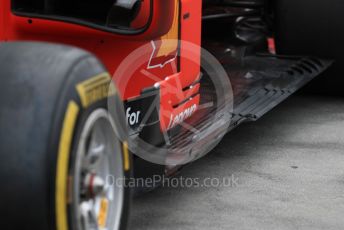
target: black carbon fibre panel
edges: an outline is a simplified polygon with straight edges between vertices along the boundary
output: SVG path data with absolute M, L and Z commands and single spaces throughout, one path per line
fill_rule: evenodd
M 201 112 L 199 116 L 188 122 L 193 128 L 193 130 L 181 127 L 177 135 L 171 135 L 168 149 L 173 153 L 170 157 L 176 162 L 184 160 L 189 157 L 202 156 L 207 150 L 212 148 L 225 134 L 239 125 L 244 122 L 255 121 L 282 102 L 329 67 L 332 62 L 315 58 L 307 57 L 295 57 L 264 55 L 259 56 L 248 56 L 239 60 L 228 59 L 224 56 L 220 61 L 228 73 L 233 88 L 234 100 L 234 106 L 232 111 L 226 111 L 227 107 L 223 105 L 218 105 Z M 215 93 L 213 89 L 202 88 L 201 93 L 204 98 L 214 98 L 214 95 L 205 95 Z M 186 151 L 190 156 L 185 156 Z M 229 128 L 226 124 L 230 123 Z M 207 83 L 202 85 L 206 87 Z M 175 154 L 178 152 L 182 154 Z

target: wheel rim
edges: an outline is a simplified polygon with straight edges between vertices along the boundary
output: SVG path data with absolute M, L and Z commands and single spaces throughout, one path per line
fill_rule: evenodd
M 74 171 L 73 194 L 73 215 L 76 220 L 76 229 L 81 230 L 116 230 L 120 228 L 120 223 L 123 205 L 124 194 L 124 190 L 122 186 L 116 185 L 117 179 L 124 179 L 123 166 L 120 144 L 116 136 L 113 123 L 107 111 L 103 109 L 98 109 L 91 114 L 86 121 L 81 134 L 78 145 Z

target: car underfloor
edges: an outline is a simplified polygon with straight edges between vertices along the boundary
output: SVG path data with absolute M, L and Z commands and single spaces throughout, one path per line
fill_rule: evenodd
M 132 230 L 148 229 L 155 230 L 181 229 L 185 230 L 194 229 L 205 230 L 234 229 L 238 230 L 253 229 L 261 230 L 272 229 L 313 229 L 341 229 L 344 224 L 342 216 L 344 209 L 343 183 L 344 141 L 344 124 L 343 120 L 344 102 L 343 98 L 324 97 L 311 95 L 295 95 L 258 121 L 242 125 L 225 136 L 220 145 L 213 150 L 211 154 L 187 167 L 176 177 L 193 178 L 224 178 L 233 176 L 238 179 L 238 185 L 231 187 L 200 188 L 162 187 L 149 193 L 143 194 L 134 200 L 132 216 L 130 220 Z

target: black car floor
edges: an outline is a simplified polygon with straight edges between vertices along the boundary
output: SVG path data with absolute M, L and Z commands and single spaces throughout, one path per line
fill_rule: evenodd
M 197 187 L 163 187 L 135 198 L 130 223 L 130 230 L 146 229 L 150 230 L 195 229 L 199 230 L 222 229 L 246 230 L 305 229 L 315 230 L 320 229 L 343 229 L 344 219 L 344 98 L 337 98 L 299 95 L 292 97 L 257 122 L 244 124 L 226 135 L 219 146 L 214 149 L 211 154 L 195 162 L 183 170 L 178 177 L 191 178 L 198 178 L 202 182 L 204 178 L 230 178 L 234 181 L 231 186 Z

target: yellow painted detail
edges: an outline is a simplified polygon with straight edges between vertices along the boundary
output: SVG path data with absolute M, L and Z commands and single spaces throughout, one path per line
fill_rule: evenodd
M 83 107 L 86 108 L 93 104 L 94 103 L 106 98 L 110 96 L 112 96 L 116 94 L 116 90 L 109 74 L 107 73 L 102 73 L 83 82 L 79 83 L 76 87 L 76 89 L 78 93 Z
M 161 38 L 161 42 L 162 42 L 161 46 L 157 55 L 157 57 L 167 56 L 172 53 L 176 51 L 178 49 L 179 29 L 179 0 L 175 0 L 175 5 L 174 18 L 172 26 L 169 32 Z
M 68 230 L 67 211 L 67 204 L 68 200 L 67 196 L 68 172 L 68 168 L 70 156 L 71 146 L 73 135 L 75 125 L 79 111 L 79 107 L 74 101 L 70 101 L 68 105 L 63 124 L 60 140 L 58 152 L 57 166 L 56 177 L 56 193 L 55 193 L 57 230 Z
M 123 149 L 124 165 L 124 170 L 126 171 L 130 170 L 130 160 L 129 155 L 128 144 L 127 142 L 123 142 Z
M 104 198 L 101 201 L 100 205 L 100 209 L 98 217 L 98 226 L 100 229 L 104 229 L 106 226 L 108 215 L 109 203 L 108 199 Z

